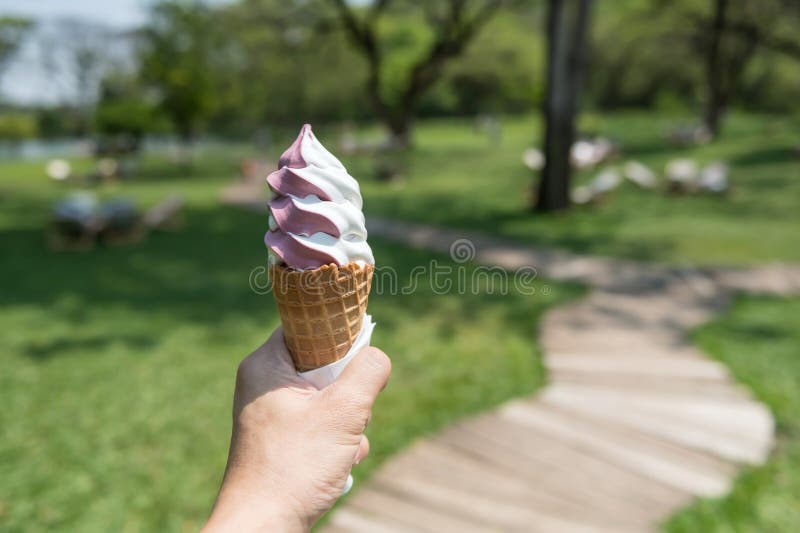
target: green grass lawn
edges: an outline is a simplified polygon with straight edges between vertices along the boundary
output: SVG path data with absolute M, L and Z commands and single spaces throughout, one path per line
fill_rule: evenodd
M 207 515 L 221 476 L 227 450 L 233 380 L 237 363 L 269 335 L 279 322 L 270 295 L 258 295 L 249 289 L 250 270 L 264 264 L 265 217 L 217 206 L 216 189 L 233 175 L 236 155 L 199 160 L 191 177 L 156 162 L 147 163 L 139 181 L 100 189 L 102 195 L 126 194 L 146 206 L 174 190 L 187 195 L 187 226 L 178 234 L 155 234 L 139 246 L 97 249 L 84 253 L 52 253 L 45 248 L 44 228 L 51 202 L 67 190 L 42 178 L 41 164 L 0 163 L 0 276 L 4 280 L 0 294 L 0 429 L 0 531 L 195 531 Z M 373 341 L 394 358 L 393 381 L 377 403 L 369 430 L 373 454 L 354 471 L 358 483 L 382 460 L 415 438 L 459 417 L 534 390 L 544 378 L 535 346 L 536 320 L 543 309 L 578 294 L 578 288 L 547 282 L 549 295 L 492 294 L 438 295 L 424 282 L 412 295 L 374 294 L 369 308 L 378 324 Z M 396 269 L 402 286 L 414 266 L 445 258 L 409 250 L 372 238 L 377 262 Z
M 682 263 L 719 264 L 750 264 L 773 260 L 800 261 L 800 159 L 790 153 L 800 142 L 800 119 L 732 114 L 720 139 L 712 144 L 693 148 L 672 148 L 663 139 L 673 126 L 692 122 L 692 116 L 674 117 L 649 113 L 628 113 L 605 116 L 587 115 L 582 122 L 582 130 L 607 135 L 620 145 L 622 152 L 613 165 L 635 158 L 661 174 L 667 161 L 679 157 L 690 157 L 703 164 L 716 160 L 728 161 L 733 189 L 728 197 L 669 197 L 661 191 L 645 191 L 625 182 L 603 205 L 578 208 L 564 214 L 531 214 L 526 207 L 533 176 L 521 163 L 521 152 L 540 138 L 541 126 L 535 118 L 504 119 L 502 140 L 495 144 L 472 130 L 467 120 L 423 122 L 417 129 L 416 149 L 408 158 L 407 181 L 391 187 L 367 178 L 375 174 L 373 161 L 362 157 L 346 160 L 352 174 L 362 179 L 368 213 L 486 231 L 529 243 L 570 249 L 578 252 Z M 578 176 L 578 182 L 592 178 L 598 171 L 585 171 Z
M 209 511 L 225 460 L 233 379 L 237 363 L 279 323 L 270 295 L 257 295 L 247 286 L 250 271 L 264 263 L 264 217 L 218 206 L 217 191 L 235 175 L 241 157 L 254 154 L 250 147 L 232 146 L 200 156 L 189 172 L 147 156 L 134 181 L 97 188 L 101 196 L 129 195 L 145 208 L 173 191 L 187 198 L 187 227 L 178 234 L 156 234 L 138 247 L 96 249 L 88 253 L 56 254 L 46 249 L 44 231 L 51 203 L 71 189 L 43 177 L 43 162 L 0 162 L 0 360 L 0 428 L 0 531 L 60 530 L 107 531 L 195 530 Z M 361 180 L 367 213 L 489 231 L 522 241 L 593 253 L 677 262 L 714 263 L 755 263 L 770 260 L 800 260 L 800 164 L 788 151 L 798 140 L 798 120 L 733 115 L 723 140 L 695 149 L 666 149 L 660 134 L 681 119 L 639 114 L 587 118 L 583 127 L 607 134 L 622 143 L 626 155 L 660 169 L 669 158 L 691 156 L 705 162 L 720 158 L 731 162 L 734 191 L 729 198 L 671 198 L 625 186 L 601 206 L 546 216 L 527 213 L 525 195 L 532 178 L 520 162 L 521 151 L 538 137 L 539 127 L 533 118 L 505 119 L 502 142 L 494 145 L 457 120 L 421 122 L 405 183 L 388 185 L 375 181 L 373 157 L 345 158 L 352 174 Z M 355 470 L 361 480 L 381 461 L 417 436 L 462 416 L 535 389 L 543 380 L 534 342 L 537 316 L 543 309 L 580 293 L 576 287 L 546 282 L 549 295 L 437 294 L 425 283 L 412 295 L 375 294 L 369 307 L 379 325 L 373 341 L 394 357 L 394 380 L 377 404 L 371 429 L 372 455 Z M 729 318 L 700 330 L 700 343 L 727 363 L 777 411 L 782 439 L 771 466 L 745 474 L 730 499 L 699 503 L 669 524 L 674 531 L 709 530 L 781 530 L 798 501 L 797 394 L 797 302 L 743 300 Z M 378 263 L 395 267 L 401 280 L 408 279 L 414 266 L 441 258 L 371 238 Z M 294 136 L 276 133 L 273 158 Z M 336 152 L 333 130 L 319 129 L 320 138 Z
M 695 337 L 700 346 L 731 369 L 738 380 L 751 388 L 759 399 L 768 405 L 776 417 L 778 437 L 776 448 L 766 466 L 747 470 L 737 481 L 731 494 L 725 498 L 714 500 L 700 500 L 672 518 L 664 528 L 671 533 L 718 532 L 785 532 L 800 531 L 800 385 L 800 299 L 783 300 L 747 297 L 739 299 L 731 312 L 718 320 L 699 329 Z

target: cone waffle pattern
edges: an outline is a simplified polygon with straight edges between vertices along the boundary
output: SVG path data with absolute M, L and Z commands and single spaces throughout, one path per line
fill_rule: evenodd
M 332 264 L 311 270 L 300 271 L 278 265 L 269 265 L 270 281 L 284 331 L 284 339 L 298 371 L 307 371 L 332 363 L 344 357 L 360 332 L 364 315 L 366 311 L 374 266 L 351 263 L 342 267 Z

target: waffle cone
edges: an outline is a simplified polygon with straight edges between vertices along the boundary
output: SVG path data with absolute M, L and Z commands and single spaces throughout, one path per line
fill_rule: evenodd
M 366 311 L 374 266 L 351 263 L 344 266 L 329 264 L 312 270 L 300 271 L 278 265 L 269 265 L 270 282 L 284 331 L 284 340 L 298 371 L 307 371 L 332 363 L 344 357 L 360 333 L 364 315 Z

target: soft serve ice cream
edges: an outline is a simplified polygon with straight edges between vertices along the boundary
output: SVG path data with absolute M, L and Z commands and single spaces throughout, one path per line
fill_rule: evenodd
M 374 265 L 374 259 L 366 238 L 365 218 L 362 212 L 362 199 L 357 181 L 347 171 L 340 161 L 327 150 L 314 135 L 309 124 L 305 124 L 293 144 L 284 152 L 279 161 L 279 169 L 268 176 L 267 181 L 274 197 L 269 202 L 270 211 L 269 228 L 264 239 L 271 252 L 270 261 L 298 270 L 314 269 L 331 263 L 342 266 L 352 263 Z

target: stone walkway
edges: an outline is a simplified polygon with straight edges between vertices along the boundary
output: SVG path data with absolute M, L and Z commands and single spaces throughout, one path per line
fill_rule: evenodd
M 384 464 L 365 485 L 356 487 L 353 494 L 331 515 L 326 532 L 437 532 L 533 531 L 554 532 L 632 532 L 656 530 L 662 521 L 696 497 L 725 495 L 741 466 L 763 464 L 773 445 L 774 420 L 768 410 L 733 380 L 725 366 L 708 359 L 688 341 L 687 333 L 722 309 L 734 291 L 745 290 L 781 294 L 800 292 L 800 268 L 775 265 L 751 270 L 684 269 L 537 250 L 483 236 L 372 218 L 369 232 L 414 246 L 447 253 L 454 240 L 468 238 L 476 247 L 476 262 L 512 269 L 532 265 L 546 279 L 578 281 L 592 288 L 587 297 L 546 313 L 539 336 L 550 383 L 533 397 L 511 400 L 498 408 L 454 424 L 439 433 L 419 440 Z

